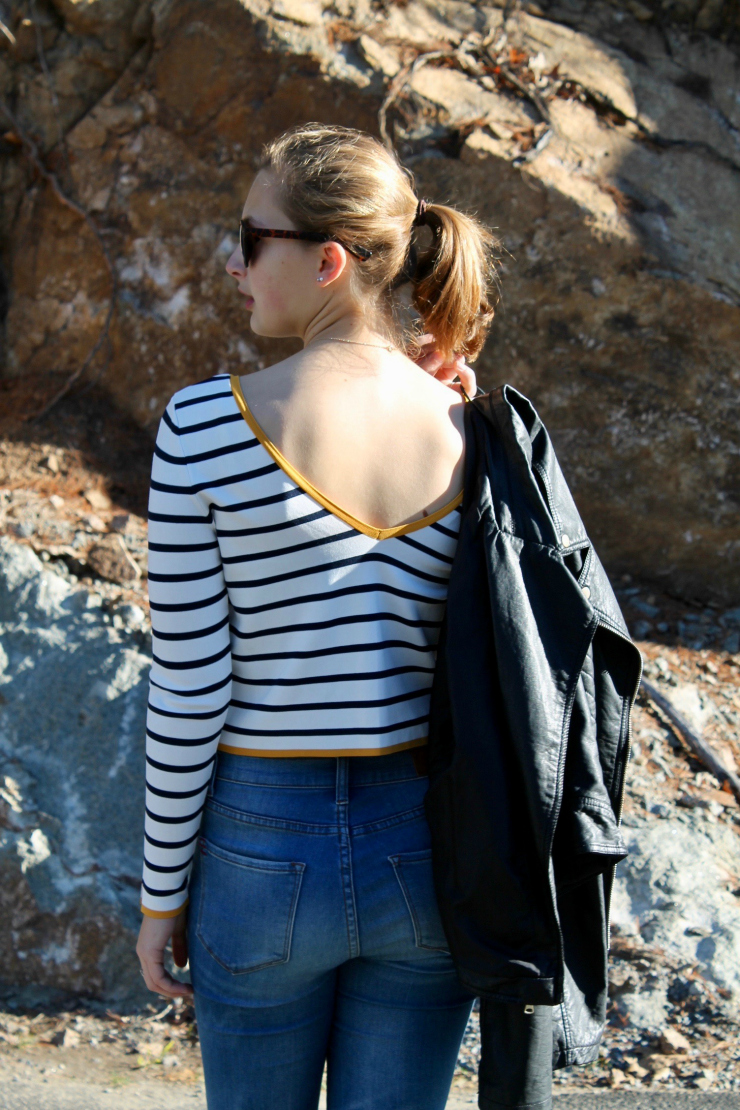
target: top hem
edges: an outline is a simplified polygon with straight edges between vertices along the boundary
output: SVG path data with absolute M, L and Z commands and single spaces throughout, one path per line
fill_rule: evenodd
M 420 747 L 429 743 L 426 736 L 414 740 L 384 747 L 368 748 L 353 748 L 293 749 L 258 749 L 238 747 L 219 743 L 218 750 L 237 755 L 276 758 L 313 757 L 377 756 L 388 755 L 404 750 Z

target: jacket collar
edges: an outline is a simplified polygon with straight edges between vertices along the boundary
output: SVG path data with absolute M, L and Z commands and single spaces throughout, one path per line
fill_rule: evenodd
M 551 547 L 567 564 L 568 556 L 578 554 L 578 583 L 602 623 L 627 639 L 631 639 L 620 608 L 606 573 L 594 549 L 558 461 L 548 432 L 531 402 L 513 386 L 506 384 L 477 397 L 465 406 L 466 436 L 465 494 L 462 507 L 463 514 L 474 504 L 479 515 L 484 501 L 490 502 L 491 512 L 499 529 L 523 540 Z

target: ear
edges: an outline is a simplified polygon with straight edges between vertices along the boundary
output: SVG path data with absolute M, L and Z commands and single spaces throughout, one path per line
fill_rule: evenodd
M 331 241 L 321 245 L 317 278 L 325 288 L 340 277 L 347 265 L 348 257 L 346 250 L 338 243 Z

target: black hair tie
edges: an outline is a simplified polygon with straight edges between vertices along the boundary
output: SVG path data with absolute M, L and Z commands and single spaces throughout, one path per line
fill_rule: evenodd
M 421 226 L 427 224 L 427 208 L 430 202 L 425 199 L 419 199 L 418 202 L 416 212 L 412 226 Z

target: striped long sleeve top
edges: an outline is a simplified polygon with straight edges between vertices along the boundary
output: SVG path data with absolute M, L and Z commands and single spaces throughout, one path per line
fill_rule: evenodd
M 188 879 L 213 765 L 218 750 L 269 757 L 385 754 L 425 743 L 436 648 L 459 529 L 462 494 L 422 520 L 385 530 L 369 526 L 336 506 L 290 465 L 259 427 L 244 399 L 238 378 L 220 375 L 176 393 L 160 422 L 153 463 L 149 505 L 149 584 L 153 644 L 146 740 L 146 810 L 141 910 L 149 916 L 174 916 L 186 905 Z

